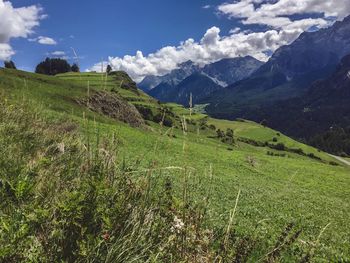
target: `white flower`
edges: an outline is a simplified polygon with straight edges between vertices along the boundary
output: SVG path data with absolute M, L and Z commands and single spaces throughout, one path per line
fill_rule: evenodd
M 173 231 L 171 232 L 175 232 L 179 233 L 182 229 L 184 227 L 184 223 L 181 219 L 176 216 L 174 218 L 174 223 L 171 229 Z

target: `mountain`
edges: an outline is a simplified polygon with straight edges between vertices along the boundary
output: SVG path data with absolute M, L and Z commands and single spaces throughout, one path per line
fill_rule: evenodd
M 223 91 L 217 92 L 213 94 L 203 102 L 212 104 L 206 108 L 208 113 L 214 116 L 222 118 L 231 118 L 242 117 L 250 112 L 257 113 L 262 106 L 271 105 L 277 101 L 292 98 L 297 98 L 303 96 L 307 92 L 308 88 L 315 80 L 329 76 L 336 68 L 341 58 L 350 52 L 350 16 L 339 22 L 337 22 L 331 27 L 314 32 L 305 32 L 295 41 L 291 44 L 278 49 L 269 60 L 247 79 L 240 81 L 229 86 Z
M 156 76 L 152 75 L 148 75 L 150 76 L 146 76 L 138 85 L 139 88 L 144 91 L 147 91 L 152 89 L 159 85 L 162 81 L 161 77 Z
M 350 55 L 343 58 L 332 75 L 323 80 L 318 80 L 313 83 L 302 98 L 296 98 L 282 101 L 277 103 L 272 107 L 268 107 L 262 108 L 263 118 L 267 119 L 271 126 L 281 128 L 281 130 L 293 136 L 305 139 L 309 139 L 318 134 L 325 132 L 334 126 L 339 126 L 343 127 L 350 126 Z M 288 121 L 285 120 L 288 116 Z
M 329 78 L 315 82 L 310 89 L 308 94 L 310 98 L 310 103 L 320 106 L 323 105 L 328 104 L 332 101 L 336 101 L 339 103 L 350 100 L 350 54 L 343 58 L 338 66 L 336 71 Z
M 190 98 L 190 94 L 194 95 L 193 96 L 193 103 L 197 103 L 215 91 L 222 89 L 223 87 L 218 84 L 206 75 L 199 73 L 194 73 L 175 86 L 173 86 L 167 83 L 162 83 L 155 88 L 149 91 L 148 94 L 162 101 L 169 102 L 175 102 L 183 105 L 188 106 Z
M 199 66 L 195 64 L 191 61 L 187 61 L 179 65 L 177 69 L 171 71 L 170 73 L 163 76 L 146 76 L 138 85 L 139 88 L 144 91 L 147 92 L 153 89 L 159 85 L 162 84 L 166 84 L 171 86 L 175 86 L 181 82 L 183 80 L 192 74 L 199 71 L 200 70 Z
M 243 57 L 223 59 L 219 61 L 205 66 L 202 70 L 203 73 L 218 81 L 218 83 L 221 83 L 221 86 L 227 86 L 245 78 L 246 78 L 256 71 L 256 70 L 264 64 L 260 61 L 250 56 L 245 56 L 247 57 Z
M 196 102 L 198 102 L 209 95 L 208 91 L 215 92 L 213 91 L 219 90 L 227 85 L 248 77 L 264 63 L 252 57 L 248 56 L 244 57 L 229 59 L 224 59 L 214 63 L 207 65 L 202 68 L 189 61 L 179 65 L 179 68 L 172 71 L 168 74 L 160 77 L 152 76 L 147 76 L 143 81 L 138 84 L 139 88 L 143 90 L 150 95 L 159 100 L 166 102 L 176 102 L 184 105 L 188 105 L 188 100 L 183 98 L 191 93 L 193 94 Z M 177 94 L 177 92 L 181 92 L 181 94 Z M 190 79 L 189 77 L 193 75 Z
M 322 80 L 317 80 L 310 85 L 303 96 L 279 101 L 273 104 L 262 105 L 256 108 L 250 107 L 242 116 L 259 122 L 265 120 L 269 126 L 297 139 L 305 141 L 318 148 L 331 153 L 339 155 L 350 155 L 350 58 L 350 54 L 343 58 L 331 75 Z

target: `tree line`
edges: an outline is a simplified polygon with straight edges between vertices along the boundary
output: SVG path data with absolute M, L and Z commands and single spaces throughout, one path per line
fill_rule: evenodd
M 46 58 L 45 60 L 41 62 L 36 66 L 35 73 L 49 75 L 53 75 L 65 73 L 70 72 L 80 72 L 80 70 L 79 66 L 75 63 L 74 62 L 71 66 L 65 59 L 55 58 Z M 7 61 L 4 61 L 4 67 L 8 69 L 17 69 L 15 63 L 11 60 Z
M 67 60 L 59 58 L 46 58 L 45 60 L 41 62 L 36 66 L 35 73 L 49 75 L 54 75 L 61 74 L 69 72 L 80 72 L 80 70 L 79 66 L 75 63 L 74 62 L 71 66 L 67 61 Z M 17 69 L 14 62 L 12 60 L 8 61 L 4 61 L 4 67 L 10 69 Z M 112 68 L 109 64 L 106 69 L 106 71 L 108 74 L 112 72 Z

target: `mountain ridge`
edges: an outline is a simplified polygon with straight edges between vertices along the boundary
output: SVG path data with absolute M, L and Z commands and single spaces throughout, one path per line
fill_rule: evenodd
M 256 71 L 264 63 L 250 56 L 245 57 L 241 57 L 224 59 L 207 65 L 202 68 L 190 61 L 180 64 L 178 69 L 174 70 L 168 74 L 159 77 L 151 76 L 147 76 L 138 86 L 147 93 L 157 99 L 166 102 L 176 102 L 185 105 L 183 99 L 184 93 L 183 87 L 186 86 L 187 90 L 187 98 L 191 92 L 197 98 L 196 102 L 210 95 L 208 91 L 214 92 L 226 86 L 231 83 L 238 81 L 247 77 Z M 194 82 L 190 83 L 188 78 L 193 75 L 195 76 L 189 79 Z M 186 80 L 186 84 L 181 86 L 182 82 Z M 176 90 L 182 93 L 180 95 L 176 94 Z M 197 87 L 200 83 L 201 87 Z

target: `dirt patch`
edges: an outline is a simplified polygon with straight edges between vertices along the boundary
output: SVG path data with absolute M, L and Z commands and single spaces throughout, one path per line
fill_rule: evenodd
M 144 125 L 145 123 L 141 115 L 135 107 L 117 95 L 108 92 L 104 92 L 100 91 L 95 93 L 88 98 L 82 100 L 78 100 L 78 103 L 88 107 L 91 110 L 110 117 L 117 120 L 122 121 L 129 124 L 134 127 L 139 127 Z

